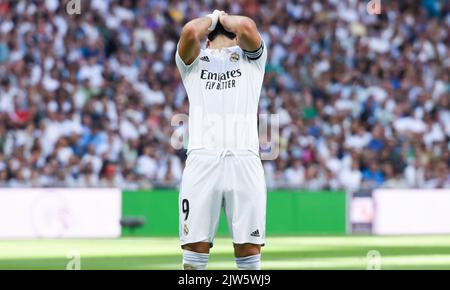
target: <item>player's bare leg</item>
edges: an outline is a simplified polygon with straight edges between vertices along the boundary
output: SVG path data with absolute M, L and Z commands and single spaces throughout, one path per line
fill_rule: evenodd
M 234 251 L 236 259 L 236 265 L 239 270 L 260 270 L 261 250 L 261 245 L 251 244 L 234 244 Z
M 182 246 L 183 252 L 183 270 L 205 270 L 209 259 L 210 243 L 200 242 L 198 243 L 187 244 Z
M 198 242 L 200 243 L 195 243 L 183 245 L 181 249 L 186 250 L 199 253 L 204 253 L 209 254 L 210 248 L 210 244 L 205 242 Z

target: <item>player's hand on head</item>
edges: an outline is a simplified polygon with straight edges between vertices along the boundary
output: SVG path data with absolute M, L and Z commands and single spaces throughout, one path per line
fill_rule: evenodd
M 223 21 L 224 17 L 228 16 L 228 14 L 224 11 L 220 11 L 219 17 L 219 21 L 223 26 Z

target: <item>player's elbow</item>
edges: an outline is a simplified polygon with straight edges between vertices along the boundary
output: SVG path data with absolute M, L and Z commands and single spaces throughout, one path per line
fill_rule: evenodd
M 187 23 L 183 28 L 181 33 L 181 37 L 186 40 L 188 41 L 190 40 L 192 41 L 197 39 L 198 35 L 198 33 L 196 27 L 191 23 Z
M 239 25 L 239 33 L 241 36 L 244 35 L 246 36 L 255 34 L 256 32 L 257 34 L 257 27 L 255 22 L 251 19 L 247 17 L 241 19 Z

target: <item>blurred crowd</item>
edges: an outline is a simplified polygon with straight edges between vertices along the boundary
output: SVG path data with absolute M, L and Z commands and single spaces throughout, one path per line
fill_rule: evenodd
M 189 112 L 187 97 L 174 62 L 174 54 L 181 29 L 188 20 L 207 14 L 217 8 L 232 14 L 242 14 L 254 19 L 268 48 L 268 59 L 260 106 L 260 114 L 278 114 L 280 122 L 280 138 L 272 140 L 281 147 L 278 159 L 264 161 L 268 188 L 341 189 L 355 191 L 380 187 L 450 188 L 450 1 L 426 0 L 381 1 L 381 15 L 370 15 L 366 10 L 367 0 L 270 0 L 212 1 L 177 0 L 171 1 L 147 0 L 82 0 L 81 15 L 68 15 L 65 0 L 0 0 L 0 187 L 118 187 L 132 189 L 179 185 L 187 152 L 174 149 L 170 141 L 175 128 L 171 124 L 172 115 Z

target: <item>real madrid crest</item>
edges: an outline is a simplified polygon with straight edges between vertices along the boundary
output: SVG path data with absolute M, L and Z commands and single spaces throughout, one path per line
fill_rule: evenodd
M 187 224 L 184 224 L 184 228 L 183 231 L 184 229 L 184 234 L 187 235 L 188 235 L 189 231 L 188 226 Z
M 240 57 L 238 53 L 235 52 L 231 54 L 230 59 L 231 62 L 235 62 L 239 61 Z

